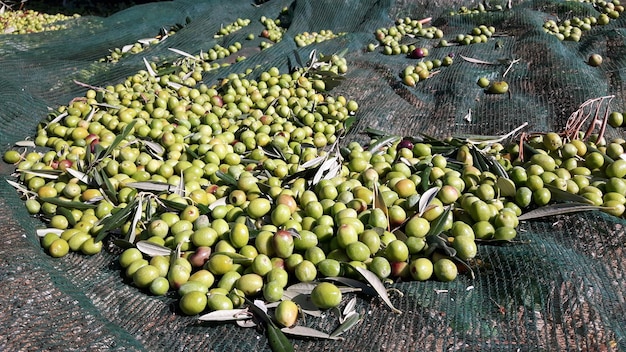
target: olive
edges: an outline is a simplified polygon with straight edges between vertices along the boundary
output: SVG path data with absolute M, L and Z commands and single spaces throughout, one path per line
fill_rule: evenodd
M 285 327 L 290 327 L 296 324 L 299 312 L 299 308 L 293 301 L 289 300 L 284 300 L 279 303 L 275 311 L 274 316 L 277 322 L 281 325 Z
M 433 271 L 437 279 L 441 281 L 446 282 L 453 281 L 457 277 L 458 273 L 458 269 L 456 265 L 452 260 L 445 258 L 441 258 L 434 263 L 433 267 Z
M 328 309 L 336 307 L 341 303 L 342 298 L 342 294 L 338 287 L 331 283 L 327 282 L 321 282 L 312 290 L 311 295 L 311 299 L 314 305 L 321 309 Z
M 414 280 L 425 281 L 431 278 L 434 272 L 434 268 L 433 264 L 430 259 L 426 258 L 417 258 L 419 259 L 412 260 L 409 265 L 409 268 L 411 276 Z
M 179 306 L 182 312 L 186 315 L 195 315 L 200 313 L 206 309 L 207 305 L 207 297 L 206 293 L 198 291 L 192 291 L 182 296 L 179 302 Z

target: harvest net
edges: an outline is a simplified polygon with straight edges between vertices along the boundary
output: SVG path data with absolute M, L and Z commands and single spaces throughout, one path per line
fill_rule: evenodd
M 285 72 L 297 54 L 306 59 L 312 49 L 324 54 L 344 53 L 348 67 L 345 79 L 331 92 L 359 102 L 357 119 L 345 139 L 366 144 L 368 127 L 399 135 L 502 135 L 528 122 L 527 131 L 561 131 L 570 115 L 586 100 L 611 95 L 610 110 L 626 111 L 623 81 L 626 70 L 624 16 L 584 32 L 578 41 L 564 41 L 544 31 L 544 23 L 599 15 L 599 9 L 590 3 L 574 1 L 515 1 L 511 5 L 490 3 L 487 10 L 470 15 L 457 14 L 461 6 L 474 9 L 479 3 L 464 1 L 297 1 L 273 0 L 255 6 L 249 1 L 176 1 L 138 5 L 105 18 L 82 17 L 68 21 L 66 29 L 23 35 L 0 35 L 0 141 L 3 153 L 16 142 L 35 135 L 37 125 L 53 109 L 85 94 L 86 88 L 72 81 L 103 87 L 117 84 L 146 67 L 144 62 L 161 63 L 181 57 L 167 48 L 174 48 L 194 55 L 220 44 L 225 47 L 240 41 L 243 60 L 205 73 L 202 81 L 210 85 L 227 76 L 251 68 L 257 73 L 275 66 Z M 377 299 L 359 299 L 356 310 L 366 317 L 338 340 L 292 338 L 296 350 L 371 351 L 459 350 L 464 351 L 626 351 L 624 255 L 624 219 L 596 211 L 521 222 L 517 239 L 525 244 L 480 245 L 475 280 L 464 274 L 452 282 L 403 282 L 392 285 L 403 294 L 389 293 L 394 305 L 404 313 L 395 315 Z M 191 350 L 236 351 L 270 350 L 266 339 L 256 329 L 244 329 L 232 324 L 205 323 L 176 313 L 176 298 L 151 296 L 126 283 L 116 261 L 119 253 L 112 245 L 96 256 L 72 254 L 56 260 L 44 252 L 35 233 L 41 222 L 29 215 L 14 188 L 4 181 L 0 185 L 3 239 L 0 243 L 0 321 L 3 327 L 0 343 L 1 350 Z M 497 32 L 486 43 L 437 47 L 438 39 L 414 38 L 418 45 L 430 48 L 429 58 L 443 59 L 454 53 L 454 63 L 411 88 L 402 82 L 401 72 L 410 62 L 405 55 L 383 55 L 381 46 L 369 53 L 367 45 L 376 42 L 375 31 L 405 17 L 416 19 L 432 17 L 432 25 L 442 30 L 448 42 L 480 25 L 494 26 Z M 277 18 L 284 7 L 290 8 L 282 41 L 260 51 L 261 16 Z M 174 28 L 178 29 L 164 41 L 114 62 L 98 62 L 115 49 Z M 501 78 L 506 68 L 510 94 L 487 94 L 475 84 L 480 77 Z M 299 48 L 294 40 L 299 33 L 329 30 L 342 36 Z M 213 34 L 239 17 L 252 20 L 245 29 L 216 39 Z M 309 318 L 305 325 L 326 331 L 336 328 L 336 319 Z M 605 58 L 601 67 L 591 67 L 586 60 L 592 52 Z M 625 136 L 621 130 L 608 127 L 607 138 Z M 14 169 L 3 162 L 0 171 L 7 179 Z M 461 59 L 461 55 L 492 64 L 482 64 Z

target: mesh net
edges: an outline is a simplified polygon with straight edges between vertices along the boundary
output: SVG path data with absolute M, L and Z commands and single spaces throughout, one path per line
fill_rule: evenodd
M 505 133 L 528 121 L 531 132 L 560 130 L 569 116 L 587 99 L 615 94 L 611 107 L 618 111 L 626 106 L 623 82 L 626 71 L 624 17 L 585 32 L 579 42 L 559 40 L 543 31 L 544 21 L 599 15 L 591 4 L 572 1 L 516 1 L 510 10 L 486 12 L 468 16 L 450 16 L 448 12 L 477 4 L 460 1 L 392 1 L 272 0 L 255 7 L 248 1 L 174 1 L 135 6 L 106 18 L 84 17 L 70 21 L 66 30 L 24 35 L 0 35 L 0 143 L 4 151 L 15 142 L 35 134 L 37 125 L 52 109 L 86 93 L 74 80 L 96 86 L 114 85 L 145 67 L 143 57 L 150 62 L 171 61 L 178 56 L 166 48 L 175 48 L 195 55 L 218 44 L 244 43 L 245 60 L 204 74 L 203 81 L 210 85 L 231 73 L 253 68 L 264 70 L 275 65 L 285 72 L 295 50 L 304 58 L 313 48 L 327 55 L 345 50 L 349 68 L 345 81 L 332 92 L 359 102 L 358 118 L 345 141 L 368 142 L 363 132 L 370 127 L 401 135 L 416 135 L 419 131 L 436 136 L 467 134 L 495 135 Z M 521 223 L 518 239 L 531 241 L 526 245 L 480 246 L 478 257 L 483 263 L 473 281 L 465 275 L 452 282 L 407 282 L 394 285 L 403 295 L 391 294 L 392 301 L 404 314 L 393 314 L 380 301 L 359 299 L 356 310 L 367 316 L 338 342 L 318 339 L 293 339 L 296 350 L 369 351 L 448 350 L 475 351 L 626 351 L 624 256 L 624 220 L 595 212 Z M 30 217 L 14 189 L 5 182 L 0 183 L 1 230 L 0 258 L 0 320 L 5 332 L 0 337 L 0 350 L 196 350 L 229 351 L 270 350 L 266 340 L 256 329 L 242 329 L 233 324 L 206 324 L 174 313 L 174 298 L 149 296 L 126 283 L 116 261 L 118 252 L 111 247 L 94 257 L 71 254 L 59 260 L 45 255 L 34 232 L 42 223 Z M 406 56 L 366 52 L 367 44 L 375 42 L 374 31 L 404 16 L 415 18 L 431 17 L 448 39 L 482 24 L 494 26 L 499 36 L 483 44 L 437 48 L 435 40 L 415 38 L 419 45 L 430 47 L 430 57 L 441 59 L 454 52 L 456 62 L 412 88 L 403 84 L 399 74 L 407 64 Z M 285 5 L 292 9 L 284 39 L 267 50 L 260 50 L 258 35 L 250 42 L 245 36 L 263 31 L 259 17 L 276 18 Z M 162 43 L 113 63 L 98 63 L 109 51 L 151 36 L 178 23 L 185 26 Z M 513 59 L 520 59 L 507 74 L 511 95 L 486 95 L 475 85 L 479 76 L 500 77 Z M 300 49 L 293 40 L 298 33 L 324 29 L 345 35 Z M 221 25 L 246 17 L 252 21 L 245 29 L 222 38 L 213 38 Z M 327 319 L 309 319 L 307 325 L 327 331 L 336 327 Z M 585 64 L 590 53 L 602 54 L 605 63 L 598 68 Z M 494 65 L 476 64 L 459 59 L 459 55 L 503 64 Z M 13 171 L 10 165 L 0 164 L 0 172 L 7 177 Z M 623 130 L 608 129 L 608 138 L 623 135 Z

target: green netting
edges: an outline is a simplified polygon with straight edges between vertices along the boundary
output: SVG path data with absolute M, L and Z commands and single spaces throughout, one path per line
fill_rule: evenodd
M 0 143 L 3 152 L 15 142 L 35 135 L 37 125 L 52 109 L 86 93 L 74 80 L 95 86 L 115 85 L 144 67 L 143 58 L 156 63 L 173 60 L 178 56 L 166 48 L 175 48 L 195 55 L 219 43 L 226 46 L 239 40 L 244 46 L 245 60 L 205 74 L 202 81 L 211 85 L 230 73 L 258 67 L 256 73 L 275 65 L 285 72 L 296 51 L 305 58 L 313 48 L 326 55 L 345 51 L 349 69 L 344 82 L 332 92 L 359 102 L 357 120 L 345 141 L 368 142 L 363 133 L 368 126 L 401 135 L 414 135 L 421 131 L 436 136 L 466 134 L 501 135 L 528 121 L 528 131 L 560 130 L 569 116 L 587 99 L 615 94 L 610 108 L 623 112 L 626 105 L 623 79 L 626 72 L 625 16 L 584 33 L 579 42 L 561 41 L 541 29 L 546 20 L 599 15 L 591 4 L 553 0 L 515 2 L 511 9 L 467 16 L 448 16 L 449 11 L 475 3 L 460 1 L 338 1 L 272 0 L 256 7 L 249 1 L 178 1 L 139 5 L 106 18 L 84 17 L 71 21 L 67 30 L 25 35 L 0 35 Z M 435 350 L 488 351 L 626 351 L 624 255 L 624 220 L 594 212 L 521 223 L 518 239 L 531 242 L 525 245 L 479 246 L 479 257 L 484 263 L 473 281 L 465 275 L 452 282 L 407 282 L 394 285 L 403 295 L 391 294 L 392 302 L 405 313 L 396 316 L 378 300 L 359 299 L 357 308 L 366 318 L 339 341 L 293 339 L 296 350 L 325 351 L 412 351 Z M 0 336 L 0 350 L 145 350 L 152 351 L 191 350 L 232 351 L 270 350 L 264 336 L 254 329 L 243 329 L 231 324 L 201 324 L 194 318 L 174 314 L 175 299 L 150 296 L 125 283 L 116 262 L 118 252 L 112 247 L 93 257 L 71 254 L 62 259 L 51 259 L 40 247 L 35 231 L 42 223 L 29 216 L 15 190 L 5 182 L 0 183 L 3 234 L 0 243 L 0 320 L 4 331 Z M 385 56 L 380 51 L 366 52 L 367 44 L 375 42 L 374 30 L 390 26 L 397 17 L 432 18 L 448 39 L 482 24 L 495 26 L 497 37 L 484 44 L 436 48 L 436 40 L 416 39 L 419 44 L 430 48 L 430 57 L 440 59 L 454 52 L 455 63 L 414 87 L 403 85 L 399 74 L 410 61 L 403 55 Z M 282 41 L 262 52 L 258 46 L 260 39 L 246 40 L 247 33 L 261 33 L 260 16 L 276 18 L 284 6 L 292 7 L 290 25 Z M 138 55 L 126 57 L 117 63 L 97 63 L 113 49 L 151 36 L 175 24 L 187 24 L 174 35 Z M 507 75 L 511 95 L 486 95 L 475 83 L 480 76 L 499 77 L 509 65 L 483 65 L 462 61 L 460 55 L 493 62 L 503 59 L 521 59 Z M 299 33 L 326 29 L 347 33 L 339 38 L 298 49 L 293 39 Z M 251 18 L 251 24 L 243 30 L 222 38 L 212 37 L 221 26 L 238 18 Z M 334 329 L 337 320 L 310 318 L 306 325 L 326 330 Z M 601 67 L 590 67 L 585 61 L 590 53 L 599 53 L 605 58 Z M 0 171 L 6 178 L 14 170 L 3 162 Z M 623 131 L 608 129 L 609 137 L 623 135 Z M 471 109 L 471 120 L 465 118 Z

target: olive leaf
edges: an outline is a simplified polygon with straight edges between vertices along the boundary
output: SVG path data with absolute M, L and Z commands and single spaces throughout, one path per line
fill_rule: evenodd
M 58 207 L 62 207 L 72 209 L 84 210 L 89 209 L 94 209 L 98 206 L 94 204 L 67 200 L 56 197 L 43 197 L 39 199 L 43 202 L 51 203 L 58 206 Z
M 389 308 L 395 313 L 401 314 L 403 312 L 398 309 L 394 307 L 387 293 L 387 290 L 384 285 L 381 281 L 376 274 L 366 269 L 357 266 L 353 266 L 354 269 L 374 288 L 378 295 Z
M 327 281 L 332 281 L 341 283 L 348 286 L 354 291 L 351 292 L 361 292 L 370 296 L 376 296 L 377 294 L 376 290 L 370 285 L 362 281 L 350 278 L 344 277 L 325 277 L 324 280 Z M 340 291 L 345 292 L 348 288 L 343 287 L 339 287 Z M 348 265 L 350 264 L 344 263 L 341 265 Z
M 227 256 L 233 260 L 233 263 L 238 264 L 242 264 L 247 265 L 251 264 L 252 260 L 252 259 L 241 254 L 232 252 L 212 252 L 211 257 L 215 255 L 220 254 Z
M 432 171 L 432 166 L 427 166 L 422 172 L 421 177 L 420 188 L 424 191 L 428 190 L 430 180 L 429 182 L 430 175 Z
M 333 331 L 330 335 L 331 337 L 335 337 L 340 335 L 351 328 L 359 323 L 362 319 L 361 315 L 355 312 L 350 312 L 346 317 L 338 328 Z
M 343 339 L 337 336 L 332 336 L 329 334 L 319 330 L 314 329 L 309 327 L 296 325 L 292 327 L 285 327 L 280 330 L 286 334 L 297 336 L 310 337 L 337 340 Z
M 218 178 L 223 181 L 227 184 L 235 187 L 238 185 L 237 180 L 236 178 L 229 174 L 227 174 L 221 171 L 218 171 L 215 173 Z
M 66 168 L 66 173 L 79 180 L 85 184 L 90 185 L 91 181 L 90 177 L 86 174 L 80 171 L 76 170 L 72 168 Z
M 32 148 L 36 147 L 36 145 L 34 141 L 30 140 L 21 140 L 23 141 L 18 141 L 14 143 L 15 146 L 22 147 L 32 147 Z
M 473 58 L 462 55 L 459 55 L 462 59 L 468 62 L 477 64 L 496 65 L 501 64 L 498 62 L 491 62 Z
M 586 204 L 591 205 L 594 203 L 586 198 L 580 195 L 568 192 L 560 189 L 550 184 L 544 184 L 544 187 L 548 189 L 551 194 L 553 199 L 565 202 L 570 202 Z
M 558 215 L 562 215 L 570 213 L 585 211 L 602 210 L 611 209 L 610 207 L 606 207 L 591 205 L 587 203 L 576 203 L 572 202 L 570 203 L 560 203 L 543 206 L 530 211 L 523 214 L 518 217 L 518 220 L 522 221 Z
M 210 322 L 219 321 L 226 321 L 247 320 L 251 318 L 252 316 L 248 308 L 241 308 L 239 309 L 218 310 L 202 315 L 197 318 L 202 321 L 212 321 Z
M 373 187 L 373 207 L 376 208 L 381 209 L 383 213 L 385 216 L 387 223 L 387 230 L 390 230 L 390 226 L 388 210 L 384 197 L 380 191 L 379 187 L 378 182 L 374 182 Z
M 159 76 L 157 74 L 152 68 L 150 64 L 145 57 L 144 59 L 143 57 L 143 61 L 145 65 L 147 71 L 151 77 L 155 77 Z
M 372 154 L 373 155 L 375 154 L 384 147 L 387 147 L 394 144 L 402 139 L 400 136 L 390 135 L 392 136 L 385 136 L 382 138 L 376 140 L 368 149 Z
M 14 181 L 8 180 L 6 180 L 7 182 L 8 183 L 15 188 L 15 189 L 23 194 L 29 194 L 27 195 L 37 196 L 37 193 L 29 190 L 28 188 Z
M 130 243 L 134 243 L 135 242 L 136 232 L 136 227 L 140 220 L 143 212 L 143 197 L 138 197 L 138 204 L 135 209 L 135 213 L 133 217 L 131 222 L 129 231 L 126 237 L 126 238 Z
M 263 324 L 265 328 L 269 344 L 273 352 L 293 352 L 294 348 L 289 340 L 281 330 L 275 324 L 268 315 L 266 311 L 257 304 L 257 301 L 251 302 L 248 298 L 244 297 L 245 300 L 251 311 Z
M 67 220 L 69 225 L 72 227 L 76 224 L 76 220 L 70 209 L 63 207 L 59 207 L 57 206 L 56 212 L 59 214 L 64 216 Z
M 18 172 L 28 174 L 39 177 L 49 179 L 58 179 L 62 172 L 61 170 L 35 170 L 17 169 Z
M 36 233 L 38 237 L 43 237 L 49 233 L 60 235 L 64 230 L 55 228 L 47 228 L 43 229 L 38 229 L 37 228 Z
M 170 192 L 174 186 L 170 184 L 165 182 L 151 181 L 139 181 L 135 182 L 131 182 L 124 185 L 138 190 L 145 191 Z
M 168 50 L 191 59 L 198 61 L 203 61 L 197 57 L 190 54 L 181 50 L 173 48 L 168 48 Z
M 108 235 L 111 230 L 121 227 L 136 210 L 138 203 L 137 199 L 135 198 L 123 208 L 120 209 L 116 212 L 111 215 L 100 220 L 99 222 L 102 226 L 96 233 L 95 243 L 101 241 Z
M 428 207 L 436 197 L 440 189 L 439 187 L 432 187 L 423 193 L 420 197 L 418 205 L 418 212 L 419 216 L 422 216 Z
M 147 255 L 151 257 L 160 256 L 170 256 L 173 250 L 169 248 L 150 241 L 140 240 L 135 245 L 142 253 Z

